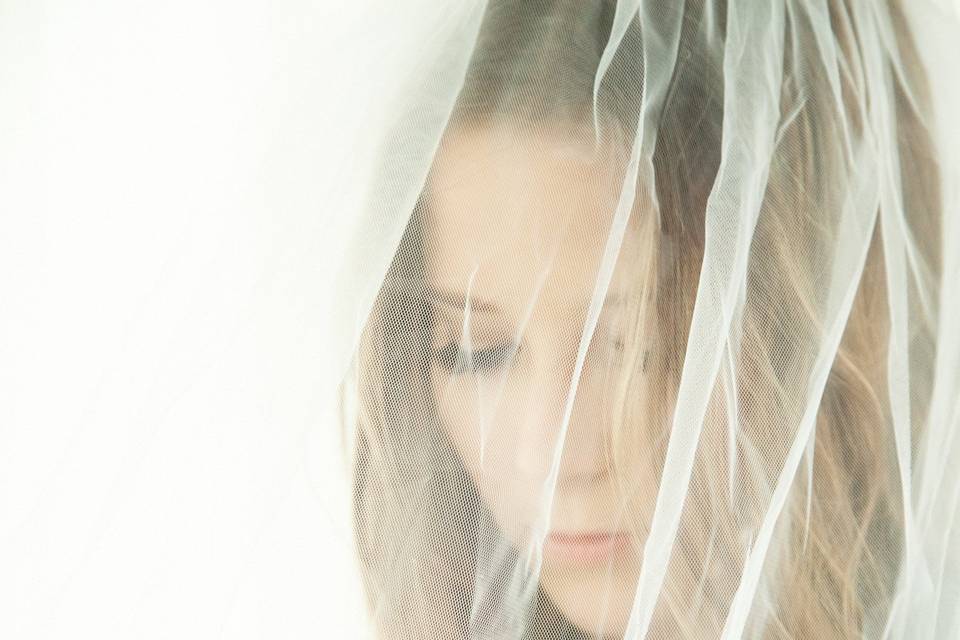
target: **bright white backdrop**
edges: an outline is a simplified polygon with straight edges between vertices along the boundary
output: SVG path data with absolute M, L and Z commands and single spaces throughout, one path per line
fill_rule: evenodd
M 47 2 L 2 0 L 0 12 L 0 638 L 263 638 L 360 637 L 357 586 L 351 577 L 349 520 L 330 483 L 343 483 L 325 390 L 332 389 L 325 341 L 332 274 L 358 203 L 354 185 L 368 178 L 375 124 L 391 107 L 384 98 L 436 25 L 408 21 L 424 4 L 283 1 Z

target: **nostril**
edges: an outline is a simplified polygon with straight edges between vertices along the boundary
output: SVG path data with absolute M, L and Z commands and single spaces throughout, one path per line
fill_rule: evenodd
M 577 487 L 578 488 L 590 487 L 600 485 L 606 482 L 607 475 L 605 471 L 592 471 L 588 472 L 582 472 L 562 474 L 558 477 L 557 482 L 558 487 L 569 488 Z

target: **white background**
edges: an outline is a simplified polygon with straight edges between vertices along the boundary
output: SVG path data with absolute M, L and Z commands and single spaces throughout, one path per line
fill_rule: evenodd
M 334 375 L 326 359 L 332 276 L 370 168 L 374 127 L 391 106 L 384 99 L 428 23 L 410 20 L 424 9 L 371 3 L 144 1 L 52 2 L 0 0 L 0 638 L 317 638 L 362 636 L 359 592 L 351 565 L 351 544 L 335 422 L 328 413 Z

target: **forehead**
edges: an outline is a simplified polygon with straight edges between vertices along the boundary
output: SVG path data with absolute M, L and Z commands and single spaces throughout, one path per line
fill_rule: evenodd
M 463 130 L 448 136 L 441 148 L 429 180 L 426 245 L 428 280 L 437 288 L 466 294 L 493 301 L 507 312 L 521 312 L 536 294 L 538 307 L 561 312 L 585 307 L 591 296 L 610 231 L 620 188 L 619 173 L 608 157 L 594 151 L 592 142 L 581 142 L 562 135 L 524 131 Z M 624 259 L 636 249 L 628 229 L 611 286 L 612 291 L 627 287 Z

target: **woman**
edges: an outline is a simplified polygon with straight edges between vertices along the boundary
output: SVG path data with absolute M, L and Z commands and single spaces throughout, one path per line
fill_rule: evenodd
M 489 3 L 467 69 L 421 193 L 366 323 L 344 399 L 357 410 L 346 425 L 356 433 L 354 500 L 358 546 L 373 618 L 383 638 L 860 638 L 902 633 L 911 615 L 906 596 L 923 592 L 915 549 L 920 533 L 912 503 L 910 461 L 922 452 L 934 397 L 941 269 L 941 183 L 929 133 L 927 88 L 907 21 L 896 2 L 630 3 L 555 1 Z M 935 615 L 916 637 L 947 637 Z

